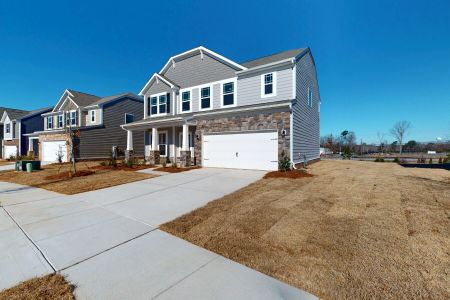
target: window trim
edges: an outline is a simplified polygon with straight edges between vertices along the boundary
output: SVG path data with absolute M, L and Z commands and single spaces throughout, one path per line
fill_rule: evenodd
M 166 116 L 168 114 L 167 111 L 167 93 L 171 93 L 169 92 L 160 92 L 162 93 L 152 94 L 149 96 L 148 101 L 150 101 L 150 107 L 149 116 L 152 117 Z M 164 113 L 160 113 L 160 96 L 161 96 L 164 95 L 166 96 L 166 112 Z M 151 110 L 152 106 L 151 102 L 151 98 L 152 98 L 155 97 L 157 98 L 157 106 L 156 104 L 157 110 L 157 114 L 151 114 Z
M 178 113 L 180 114 L 191 113 L 193 108 L 193 89 L 191 88 L 186 88 L 184 89 L 180 89 L 179 94 L 179 106 Z M 190 96 L 190 101 L 189 99 L 190 104 L 190 108 L 188 111 L 184 111 L 182 110 L 183 98 L 183 93 L 186 93 L 184 92 L 189 92 Z
M 277 73 L 278 72 L 275 71 L 271 72 L 265 73 L 261 75 L 261 98 L 266 98 L 273 97 L 277 96 Z M 272 93 L 270 94 L 265 94 L 265 76 L 271 74 L 272 74 Z
M 77 117 L 78 117 L 77 114 L 77 110 L 72 110 L 68 111 L 69 113 L 69 126 L 72 127 L 76 127 L 78 126 Z M 72 118 L 72 113 L 75 113 L 75 118 Z M 72 120 L 75 120 L 75 124 L 72 124 Z
M 206 84 L 198 87 L 199 93 L 198 107 L 199 111 L 205 111 L 212 110 L 213 108 L 213 84 Z M 201 107 L 202 97 L 202 89 L 204 88 L 208 88 L 209 86 L 210 92 L 210 96 L 209 94 L 210 102 L 210 107 L 208 108 L 203 108 Z
M 90 119 L 90 123 L 93 124 L 97 123 L 97 111 L 95 110 L 90 110 L 89 113 Z
M 62 114 L 58 114 L 57 117 L 57 128 L 63 128 L 64 126 L 64 115 Z M 60 124 L 59 119 L 61 116 L 61 127 Z
M 125 113 L 124 116 L 124 124 L 130 124 L 128 123 L 127 122 L 127 116 L 132 116 L 133 117 L 133 121 L 130 123 L 134 122 L 134 114 L 130 113 Z
M 51 129 L 55 128 L 53 126 L 53 115 L 49 116 L 47 118 L 47 129 Z M 50 125 L 52 126 L 49 126 Z
M 307 96 L 307 105 L 311 108 L 313 108 L 313 93 L 311 89 L 311 88 L 308 87 Z
M 237 77 L 234 78 L 223 80 L 220 82 L 220 108 L 224 108 L 233 107 L 237 106 L 237 99 L 238 101 L 237 92 Z M 224 84 L 230 83 L 233 82 L 234 84 L 233 88 L 235 89 L 233 90 L 234 96 L 234 103 L 230 105 L 224 105 L 224 95 L 223 90 Z

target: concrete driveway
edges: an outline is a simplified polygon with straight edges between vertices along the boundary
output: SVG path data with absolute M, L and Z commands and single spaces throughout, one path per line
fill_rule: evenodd
M 77 285 L 76 293 L 77 299 L 145 299 L 154 298 L 171 299 L 184 298 L 207 299 L 213 298 L 220 299 L 238 298 L 253 299 L 295 299 L 312 297 L 311 295 L 161 231 L 157 229 L 159 225 L 245 186 L 261 178 L 264 173 L 257 171 L 214 169 L 201 169 L 177 174 L 171 174 L 110 188 L 69 196 L 62 195 L 44 190 L 0 182 L 0 200 L 3 208 L 0 212 L 0 250 L 2 254 L 0 261 L 0 289 L 11 286 L 22 280 L 56 271 L 65 274 L 71 282 Z

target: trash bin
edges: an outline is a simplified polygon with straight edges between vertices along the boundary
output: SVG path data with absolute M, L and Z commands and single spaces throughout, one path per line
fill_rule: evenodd
M 20 167 L 21 164 L 20 161 L 16 161 L 15 164 L 15 171 L 20 171 L 21 170 Z
M 33 164 L 32 163 L 27 163 L 26 166 L 27 173 L 28 171 L 29 173 L 33 171 Z

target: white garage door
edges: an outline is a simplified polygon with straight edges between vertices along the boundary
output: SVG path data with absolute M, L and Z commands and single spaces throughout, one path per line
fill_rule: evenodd
M 208 167 L 236 168 L 243 169 L 277 170 L 278 166 L 278 137 L 277 132 L 261 132 L 257 133 L 241 133 L 204 135 L 203 142 L 203 166 Z
M 58 160 L 58 155 L 62 155 L 62 160 L 63 162 L 67 162 L 67 149 L 66 142 L 64 141 L 49 141 L 47 142 L 43 142 L 42 147 L 42 160 L 46 162 L 57 162 Z
M 9 159 L 12 156 L 16 157 L 17 155 L 17 146 L 4 146 L 4 157 L 5 159 Z

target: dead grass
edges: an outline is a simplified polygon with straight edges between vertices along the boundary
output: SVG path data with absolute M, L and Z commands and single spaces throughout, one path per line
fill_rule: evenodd
M 8 171 L 0 172 L 0 181 L 3 181 L 37 187 L 64 194 L 70 195 L 104 188 L 155 177 L 155 175 L 112 169 L 94 169 L 100 163 L 96 162 L 81 162 L 77 164 L 77 171 L 84 174 L 89 173 L 95 170 L 95 173 L 88 176 L 82 176 L 72 177 L 66 176 L 70 169 L 70 164 L 64 164 L 60 165 L 56 164 L 44 166 L 43 170 L 30 173 L 24 172 Z
M 197 166 L 193 166 L 195 167 L 182 168 L 178 167 L 179 168 L 169 167 L 160 167 L 153 170 L 155 171 L 159 171 L 171 173 L 178 173 L 188 171 L 195 169 L 199 169 L 201 167 Z
M 5 161 L 0 161 L 0 166 L 9 165 L 13 164 L 15 162 Z
M 75 299 L 73 293 L 74 287 L 67 282 L 61 274 L 52 274 L 45 276 L 32 279 L 21 283 L 13 287 L 0 292 L 0 300 L 33 300 L 37 299 L 42 300 L 71 300 Z
M 444 170 L 403 168 L 396 164 L 380 164 L 369 162 L 327 160 L 311 165 L 310 172 L 316 176 L 297 180 L 282 178 L 264 179 L 162 226 L 163 230 L 326 299 L 450 299 L 450 195 L 449 172 Z

